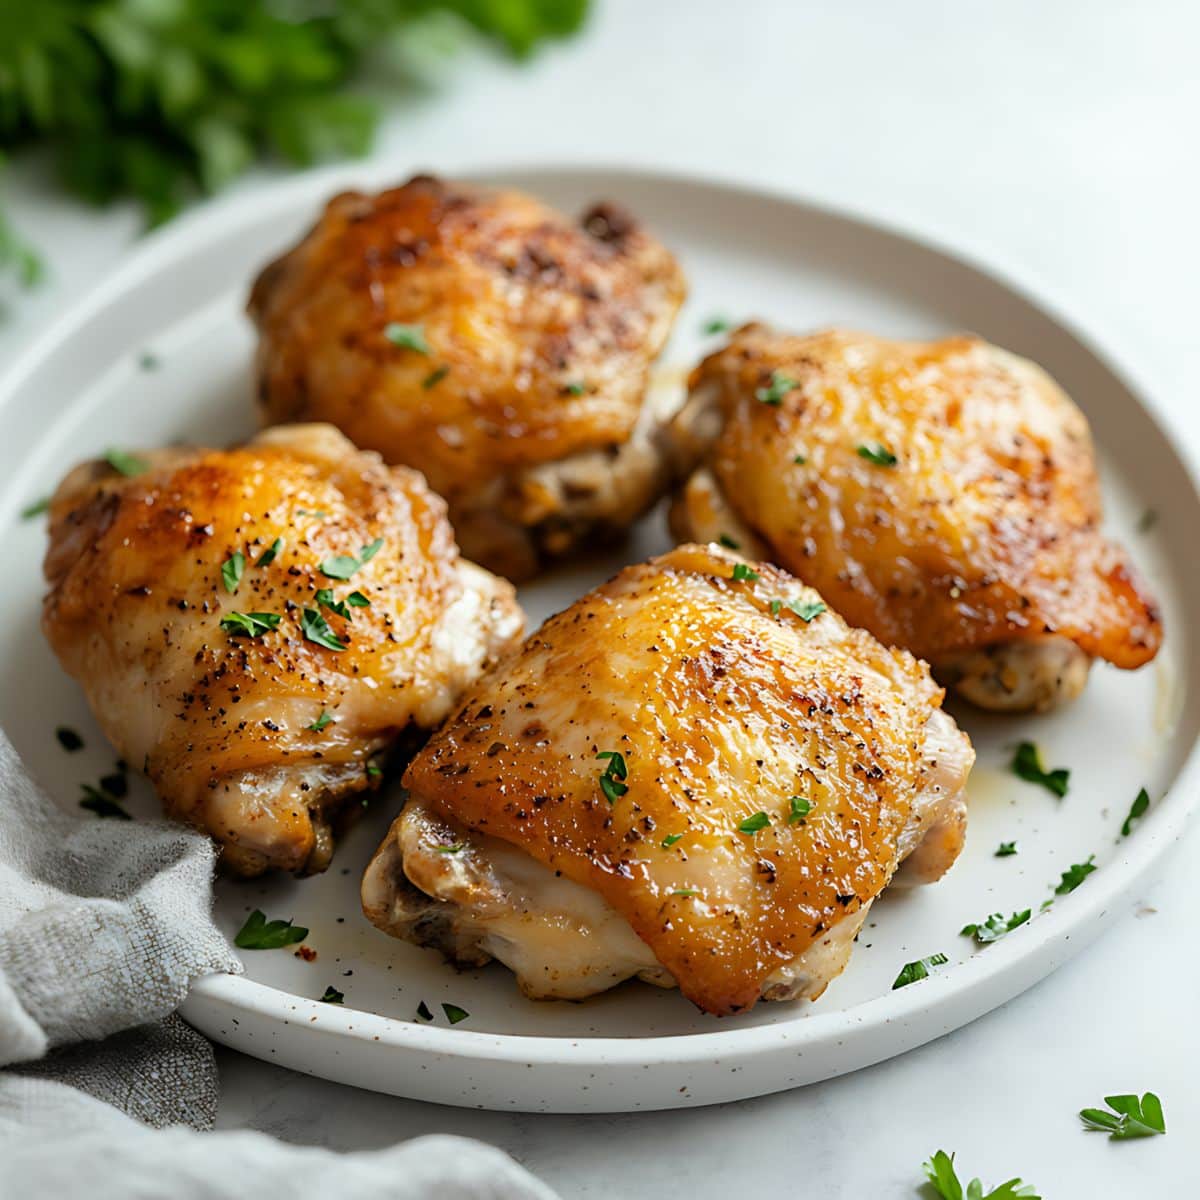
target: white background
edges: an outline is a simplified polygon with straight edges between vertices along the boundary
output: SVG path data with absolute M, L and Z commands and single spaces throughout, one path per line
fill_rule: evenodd
M 1108 0 L 845 0 L 820 4 L 788 0 L 601 0 L 587 34 L 520 68 L 468 52 L 438 71 L 442 86 L 398 106 L 381 131 L 377 152 L 403 174 L 474 157 L 654 164 L 734 175 L 879 213 L 1042 279 L 1088 330 L 1133 367 L 1182 438 L 1200 438 L 1196 393 L 1200 370 L 1200 7 L 1186 0 L 1125 3 Z M 558 1117 L 474 1113 L 391 1099 L 315 1081 L 222 1050 L 222 1127 L 251 1126 L 294 1140 L 340 1148 L 378 1147 L 425 1132 L 459 1132 L 506 1148 L 566 1196 L 728 1199 L 731 1192 L 856 1199 L 917 1196 L 922 1158 L 943 1146 L 989 1185 L 1019 1173 L 1049 1200 L 1200 1194 L 1200 971 L 1194 915 L 1200 911 L 1200 830 L 1194 830 L 1125 919 L 1091 950 L 1018 1000 L 950 1037 L 884 1065 L 797 1092 L 716 1108 L 653 1115 Z M 0 366 L 69 302 L 123 261 L 139 228 L 133 210 L 86 211 L 57 196 L 34 163 L 10 173 L 11 214 L 48 256 L 52 275 L 36 295 L 18 300 L 0 331 Z M 1166 1107 L 1168 1138 L 1114 1144 L 1080 1131 L 1075 1112 L 1109 1092 L 1158 1090 Z M 270 182 L 264 171 L 238 184 L 242 193 Z

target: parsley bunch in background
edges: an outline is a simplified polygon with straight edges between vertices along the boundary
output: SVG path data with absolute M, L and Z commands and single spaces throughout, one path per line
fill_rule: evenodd
M 394 83 L 410 82 L 413 62 L 436 52 L 428 39 L 431 26 L 473 30 L 520 58 L 543 39 L 573 33 L 585 17 L 588 0 L 0 0 L 0 159 L 28 146 L 49 150 L 63 186 L 81 198 L 100 205 L 124 196 L 139 200 L 151 225 L 167 220 L 191 197 L 220 189 L 259 156 L 273 155 L 300 167 L 337 156 L 363 154 L 369 147 L 377 113 L 370 98 L 351 87 L 367 70 L 382 68 Z M 38 258 L 0 210 L 0 273 L 12 273 L 27 286 L 39 276 Z

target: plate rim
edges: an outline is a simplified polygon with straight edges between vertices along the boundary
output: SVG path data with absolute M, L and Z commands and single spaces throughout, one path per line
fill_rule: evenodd
M 834 1040 L 865 1025 L 902 1024 L 957 998 L 973 1011 L 967 1020 L 924 1031 L 905 1050 L 959 1027 L 1032 987 L 1054 969 L 1056 953 L 1064 961 L 1113 921 L 1120 903 L 1179 840 L 1200 801 L 1200 734 L 1186 751 L 1172 784 L 1109 866 L 1022 930 L 1022 937 L 997 943 L 910 991 L 887 991 L 850 1009 L 824 1012 L 805 1005 L 785 1019 L 754 1026 L 627 1038 L 493 1033 L 428 1025 L 358 1009 L 336 1007 L 237 975 L 210 975 L 193 980 L 182 1009 L 185 1017 L 192 999 L 358 1042 L 368 1041 L 458 1061 L 580 1067 L 711 1063 L 715 1053 L 746 1055 Z M 587 157 L 524 160 L 478 158 L 446 165 L 441 174 L 478 179 L 494 176 L 589 176 L 604 190 L 619 191 L 622 181 L 723 193 L 735 199 L 779 202 L 812 216 L 849 223 L 959 264 L 1003 287 L 1059 327 L 1120 383 L 1171 449 L 1200 508 L 1200 451 L 1176 436 L 1175 421 L 1122 353 L 1099 341 L 1054 288 L 1025 267 L 1015 268 L 958 234 L 947 238 L 910 220 L 899 220 L 863 205 L 814 197 L 799 189 L 745 180 L 730 171 L 685 169 L 648 162 L 608 163 Z M 0 412 L 36 371 L 100 311 L 129 294 L 172 261 L 224 237 L 230 229 L 269 212 L 291 212 L 305 201 L 315 208 L 339 186 L 381 186 L 409 170 L 381 157 L 309 172 L 200 207 L 170 227 L 151 232 L 122 264 L 52 319 L 0 376 Z M 981 1004 L 979 994 L 988 980 L 992 985 Z M 1033 972 L 1027 984 L 1017 977 Z

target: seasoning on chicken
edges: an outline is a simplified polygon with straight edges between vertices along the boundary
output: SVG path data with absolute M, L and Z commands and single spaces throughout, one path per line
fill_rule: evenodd
M 1094 451 L 1086 418 L 1048 375 L 1035 365 L 968 335 L 927 343 L 901 342 L 837 330 L 795 337 L 753 323 L 737 331 L 726 346 L 704 360 L 692 375 L 689 401 L 673 425 L 674 436 L 687 455 L 704 460 L 674 501 L 670 523 L 679 540 L 732 540 L 747 554 L 775 561 L 814 587 L 850 622 L 931 662 L 936 676 L 982 707 L 1008 711 L 1046 711 L 1079 695 L 1095 657 L 1131 670 L 1154 658 L 1162 637 L 1160 611 L 1122 548 L 1105 539 Z
M 337 425 L 359 446 L 378 450 L 387 461 L 417 467 L 445 500 L 465 555 L 513 579 L 526 579 L 585 540 L 620 534 L 670 487 L 674 469 L 663 444 L 665 393 L 647 394 L 651 367 L 662 349 L 685 294 L 685 281 L 674 257 L 622 208 L 596 204 L 575 223 L 527 194 L 419 177 L 377 195 L 349 193 L 332 198 L 316 225 L 296 246 L 260 273 L 248 305 L 259 330 L 258 373 L 262 412 L 266 421 L 323 420 Z
M 254 875 L 273 867 L 314 873 L 328 866 L 336 832 L 358 811 L 380 780 L 382 758 L 407 732 L 437 725 L 494 656 L 520 639 L 522 619 L 510 585 L 459 558 L 442 502 L 407 468 L 387 468 L 327 425 L 275 429 L 234 450 L 169 449 L 82 465 L 65 477 L 52 502 L 43 629 L 64 668 L 83 685 L 94 714 L 121 757 L 150 776 L 168 814 L 209 832 L 222 846 L 222 863 L 237 874 Z
M 786 572 L 710 547 L 684 546 L 621 573 L 552 619 L 470 690 L 457 712 L 414 759 L 404 779 L 411 797 L 367 869 L 361 894 L 368 919 L 396 937 L 439 947 L 460 963 L 505 962 L 530 997 L 582 998 L 634 976 L 680 990 L 707 1013 L 734 1014 L 764 999 L 816 998 L 843 968 L 869 907 L 908 857 L 897 882 L 924 883 L 940 877 L 960 853 L 965 827 L 964 783 L 974 757 L 970 742 L 940 709 L 941 693 L 923 664 L 851 627 Z

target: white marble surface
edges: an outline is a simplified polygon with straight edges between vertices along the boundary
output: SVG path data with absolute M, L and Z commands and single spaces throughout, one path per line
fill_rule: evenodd
M 1084 325 L 1135 367 L 1183 437 L 1198 438 L 1200 211 L 1200 74 L 1195 65 L 1200 6 L 1160 0 L 1130 6 L 1111 0 L 1008 0 L 1003 4 L 878 0 L 823 4 L 786 0 L 602 0 L 588 35 L 521 69 L 472 55 L 446 66 L 447 87 L 395 111 L 377 150 L 401 172 L 479 157 L 648 163 L 730 173 L 873 211 L 969 244 L 1045 280 Z M 1199 962 L 1192 920 L 1200 904 L 1200 829 L 1195 829 L 1125 919 L 1097 945 L 1025 996 L 962 1031 L 887 1064 L 798 1092 L 712 1109 L 639 1116 L 545 1117 L 467 1112 L 396 1100 L 316 1081 L 222 1051 L 222 1126 L 262 1128 L 286 1138 L 342 1148 L 378 1147 L 431 1130 L 475 1135 L 510 1151 L 567 1196 L 726 1198 L 732 1186 L 827 1198 L 916 1196 L 921 1160 L 939 1146 L 958 1152 L 962 1167 L 992 1183 L 1018 1173 L 1051 1198 L 1197 1194 L 1200 1189 Z M 132 211 L 87 212 L 57 197 L 32 165 L 13 171 L 8 187 L 16 219 L 48 251 L 52 278 L 0 325 L 1 363 L 74 297 L 123 260 L 138 228 Z M 1118 1145 L 1080 1132 L 1075 1112 L 1108 1092 L 1151 1088 L 1162 1094 L 1170 1136 Z M 238 187 L 260 188 L 271 174 L 262 171 Z

